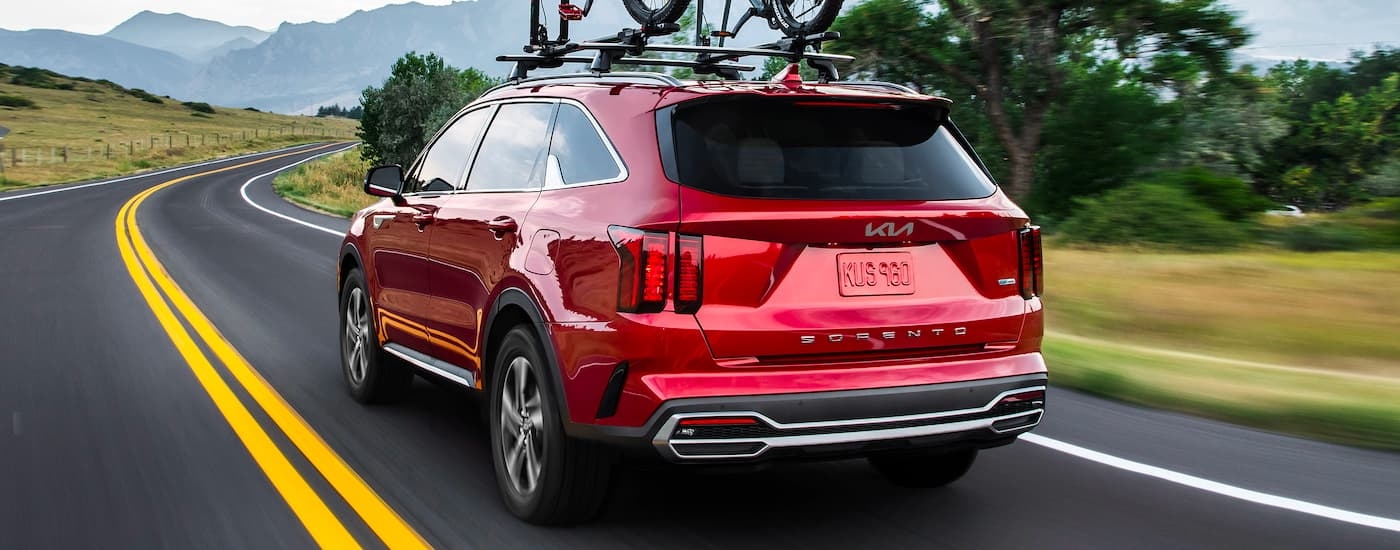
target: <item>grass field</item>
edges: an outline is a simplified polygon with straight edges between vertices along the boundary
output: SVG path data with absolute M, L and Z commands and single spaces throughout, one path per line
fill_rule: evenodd
M 1054 383 L 1120 399 L 1281 431 L 1352 444 L 1400 450 L 1400 284 L 1400 252 L 1302 253 L 1262 251 L 1224 254 L 1161 254 L 1136 252 L 1068 250 L 1052 247 L 1047 251 L 1047 335 L 1045 351 Z
M 15 67 L 0 67 L 0 97 L 25 100 L 0 102 L 0 105 L 32 102 L 32 106 L 0 106 L 0 125 L 12 130 L 2 143 L 4 150 L 0 156 L 5 168 L 0 187 L 31 186 L 110 176 L 305 142 L 333 139 L 352 139 L 358 122 L 351 120 L 278 115 L 228 107 L 212 107 L 213 113 L 200 112 L 178 100 L 138 94 L 112 84 L 46 76 L 41 87 L 13 84 Z M 67 147 L 67 162 L 63 162 L 63 149 Z M 141 98 L 160 99 L 159 104 Z
M 313 209 L 344 217 L 348 216 L 379 199 L 364 193 L 362 183 L 370 164 L 361 157 L 357 148 L 302 165 L 292 171 L 281 174 L 274 181 L 274 188 L 280 195 L 294 202 Z
M 1123 250 L 1077 250 L 1060 247 L 1052 240 L 1047 243 L 1047 335 L 1044 350 L 1051 369 L 1052 383 L 1126 401 L 1331 441 L 1400 450 L 1400 252 L 1297 253 L 1264 248 L 1220 254 L 1155 253 Z M 359 186 L 368 165 L 354 151 L 305 165 L 275 181 L 276 190 L 291 201 L 344 216 L 377 200 L 364 194 Z

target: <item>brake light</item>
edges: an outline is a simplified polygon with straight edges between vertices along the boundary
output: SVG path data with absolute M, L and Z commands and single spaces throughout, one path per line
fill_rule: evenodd
M 703 240 L 701 236 L 683 235 L 678 235 L 676 251 L 676 274 L 675 308 L 678 313 L 693 313 L 698 310 L 701 304 L 701 276 L 703 252 Z
M 672 233 L 647 231 L 619 226 L 610 226 L 608 230 L 609 237 L 619 256 L 618 311 L 632 313 L 655 313 L 664 310 L 669 294 L 675 299 L 674 310 L 679 313 L 693 313 L 699 309 L 702 301 L 703 237 L 690 235 L 675 235 L 674 254 L 671 250 Z M 672 255 L 676 259 L 673 267 L 670 260 Z
M 1023 298 L 1028 299 L 1038 296 L 1042 296 L 1044 291 L 1043 276 L 1043 258 L 1041 240 L 1041 229 L 1037 226 L 1028 226 L 1019 233 L 1020 250 L 1020 293 Z
M 667 233 L 649 232 L 625 227 L 613 226 L 608 229 L 609 237 L 618 253 L 620 261 L 618 298 L 618 310 L 625 312 L 652 313 L 661 311 L 665 303 L 669 237 Z

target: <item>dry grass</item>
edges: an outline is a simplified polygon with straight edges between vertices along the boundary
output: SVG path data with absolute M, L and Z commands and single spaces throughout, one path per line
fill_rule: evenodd
M 3 141 L 4 181 L 0 181 L 0 187 L 39 185 L 110 176 L 306 142 L 352 138 L 357 121 L 280 115 L 248 111 L 238 108 L 216 107 L 216 114 L 196 113 L 177 100 L 163 99 L 163 104 L 154 104 L 98 83 L 58 79 L 54 82 L 74 85 L 74 90 L 45 89 L 14 85 L 0 80 L 0 95 L 19 96 L 34 101 L 34 108 L 0 107 L 0 123 L 12 131 Z M 12 167 L 12 158 L 22 150 L 28 161 Z M 62 149 L 68 148 L 68 162 L 62 162 Z M 105 157 L 110 146 L 111 158 Z
M 1168 254 L 1116 251 L 1067 250 L 1051 247 L 1047 253 L 1048 294 L 1046 354 L 1055 383 L 1111 397 L 1280 431 L 1352 444 L 1400 450 L 1400 285 L 1400 252 L 1306 253 L 1256 251 L 1225 254 Z M 1284 365 L 1290 370 L 1184 355 L 1179 352 Z
M 299 204 L 332 214 L 346 217 L 380 199 L 364 193 L 362 183 L 370 164 L 363 158 L 357 148 L 346 152 L 334 155 L 299 166 L 294 170 L 278 176 L 274 182 L 274 188 L 280 195 Z
M 1051 249 L 1047 252 L 1048 296 L 1046 300 L 1049 329 L 1088 337 L 1298 366 L 1400 377 L 1400 254 L 1387 252 L 1301 253 L 1261 251 L 1225 254 L 1169 254 Z

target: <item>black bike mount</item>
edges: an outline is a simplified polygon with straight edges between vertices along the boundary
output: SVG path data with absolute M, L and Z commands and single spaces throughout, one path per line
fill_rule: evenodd
M 740 58 L 754 56 L 783 58 L 793 63 L 805 62 L 818 71 L 821 84 L 839 80 L 836 62 L 854 60 L 850 56 L 821 53 L 822 44 L 840 38 L 839 32 L 827 32 L 788 38 L 747 48 L 717 47 L 704 45 L 650 44 L 651 37 L 668 35 L 680 30 L 679 25 L 669 24 L 624 30 L 613 35 L 586 42 L 533 42 L 524 48 L 526 55 L 501 55 L 496 61 L 515 62 L 509 79 L 513 81 L 523 80 L 534 70 L 560 67 L 567 63 L 588 63 L 590 72 L 599 75 L 609 73 L 617 64 L 681 67 L 691 68 L 696 74 L 712 74 L 724 79 L 738 80 L 743 72 L 756 70 L 753 66 L 736 64 Z M 682 54 L 695 54 L 694 60 L 645 57 L 647 52 Z M 587 51 L 595 52 L 591 56 L 571 55 Z

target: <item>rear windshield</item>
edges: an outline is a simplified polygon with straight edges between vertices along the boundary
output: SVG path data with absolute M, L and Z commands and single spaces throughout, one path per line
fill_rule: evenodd
M 724 195 L 761 198 L 867 200 L 953 200 L 989 197 L 995 186 L 943 122 L 941 107 L 909 104 L 884 105 L 744 99 L 678 106 L 670 120 L 673 136 L 674 157 L 668 158 L 668 175 L 684 185 Z

